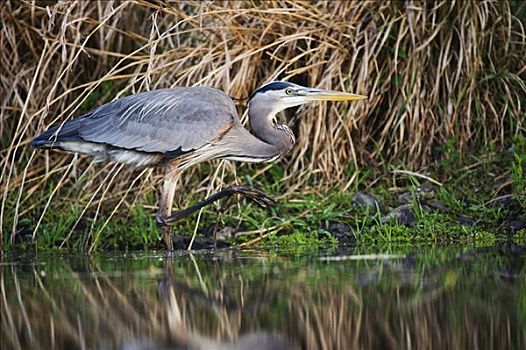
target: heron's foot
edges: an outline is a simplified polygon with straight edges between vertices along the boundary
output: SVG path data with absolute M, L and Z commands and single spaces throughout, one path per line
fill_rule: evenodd
M 173 244 L 172 231 L 172 227 L 167 222 L 165 217 L 159 215 L 158 214 L 156 218 L 157 226 L 163 230 L 163 236 L 166 247 L 167 248 L 168 256 L 171 256 L 171 252 L 173 252 Z
M 158 216 L 157 221 L 159 225 L 164 226 L 170 225 L 179 220 L 208 205 L 225 197 L 231 196 L 233 194 L 241 194 L 254 202 L 261 207 L 265 209 L 275 206 L 278 202 L 263 192 L 250 186 L 242 185 L 238 186 L 229 187 L 215 194 L 196 204 L 181 210 L 169 216 Z
M 156 223 L 158 228 L 163 229 L 165 228 L 163 227 L 169 226 L 169 224 L 166 219 L 166 217 L 158 214 L 156 217 Z
M 232 192 L 240 194 L 246 197 L 255 203 L 263 209 L 267 209 L 276 206 L 279 202 L 262 191 L 252 187 L 245 185 L 240 185 L 238 186 L 233 186 L 229 188 Z

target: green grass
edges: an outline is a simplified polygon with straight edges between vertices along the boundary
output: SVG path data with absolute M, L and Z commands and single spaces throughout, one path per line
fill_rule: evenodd
M 329 251 L 331 251 L 338 246 L 338 240 L 333 236 L 324 232 L 308 232 L 301 230 L 296 230 L 290 233 L 281 235 L 271 235 L 261 246 L 265 248 L 276 247 L 292 253 L 298 255 L 323 249 Z
M 526 246 L 526 229 L 520 229 L 522 230 L 518 230 L 513 236 L 513 240 L 516 244 Z
M 443 186 L 433 185 L 434 191 L 431 199 L 440 203 L 447 210 L 441 211 L 426 206 L 428 198 L 413 198 L 409 203 L 415 218 L 412 226 L 406 226 L 396 220 L 385 222 L 381 218 L 402 203 L 398 199 L 401 193 L 415 194 L 426 180 L 418 176 L 403 174 L 393 175 L 392 170 L 405 170 L 402 165 L 385 165 L 382 174 L 364 170 L 352 188 L 343 193 L 338 189 L 325 193 L 292 194 L 288 200 L 280 200 L 280 206 L 267 211 L 243 200 L 239 206 L 234 198 L 222 214 L 218 214 L 217 207 L 211 206 L 204 210 L 197 230 L 198 236 L 211 235 L 212 228 L 234 227 L 238 233 L 229 242 L 234 245 L 250 242 L 255 239 L 260 246 L 275 246 L 300 252 L 322 248 L 334 248 L 340 243 L 374 243 L 429 244 L 472 243 L 478 246 L 492 245 L 499 238 L 513 238 L 515 242 L 522 244 L 526 242 L 524 231 L 512 232 L 508 229 L 510 220 L 524 219 L 526 211 L 525 202 L 526 176 L 524 172 L 526 149 L 526 138 L 517 138 L 509 150 L 496 151 L 491 149 L 463 160 L 446 145 L 447 156 L 425 174 L 441 182 Z M 36 248 L 43 250 L 65 249 L 79 251 L 92 244 L 95 251 L 163 249 L 162 235 L 156 226 L 154 209 L 144 209 L 155 205 L 155 195 L 153 191 L 128 209 L 123 205 L 108 222 L 107 219 L 112 207 L 102 211 L 94 222 L 94 212 L 86 212 L 70 237 L 66 238 L 82 210 L 76 203 L 54 203 L 47 212 L 36 236 Z M 247 167 L 239 167 L 238 177 L 276 197 L 287 191 L 280 180 L 284 175 L 283 168 L 277 163 L 257 183 L 252 182 Z M 16 235 L 15 244 L 9 245 L 9 234 L 4 234 L 4 247 L 8 249 L 27 249 L 42 206 L 37 206 L 30 214 L 22 217 L 19 225 L 26 228 Z M 374 214 L 367 208 L 354 205 L 353 198 L 358 189 L 373 195 L 379 200 L 381 212 Z M 175 235 L 191 235 L 195 230 L 197 213 L 174 226 Z M 508 204 L 488 203 L 492 199 L 506 194 L 513 196 Z M 49 193 L 38 193 L 33 200 L 44 204 Z M 201 199 L 190 195 L 184 198 L 182 205 L 188 205 Z M 334 234 L 331 229 L 335 224 L 345 228 L 347 233 Z M 5 222 L 4 232 L 10 233 L 10 222 Z M 52 181 L 48 187 L 50 193 L 54 186 Z

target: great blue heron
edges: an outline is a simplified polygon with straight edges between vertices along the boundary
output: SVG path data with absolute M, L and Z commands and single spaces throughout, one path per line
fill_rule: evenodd
M 166 169 L 158 205 L 157 222 L 164 230 L 164 239 L 168 250 L 173 250 L 171 224 L 210 203 L 224 197 L 237 193 L 245 196 L 264 208 L 275 204 L 274 200 L 259 190 L 246 186 L 235 186 L 227 188 L 186 209 L 171 214 L 177 181 L 182 171 L 197 163 L 217 158 L 247 162 L 268 162 L 273 161 L 290 151 L 296 141 L 294 135 L 287 125 L 276 123 L 275 116 L 279 111 L 313 101 L 348 101 L 365 99 L 365 96 L 342 92 L 314 89 L 287 82 L 275 81 L 264 85 L 252 93 L 249 99 L 248 115 L 252 133 L 242 126 L 231 98 L 222 91 L 208 87 L 195 87 L 163 89 L 134 94 L 103 105 L 84 115 L 50 128 L 39 135 L 32 141 L 32 146 L 38 148 L 55 148 L 94 156 L 95 161 L 110 160 L 138 167 L 148 167 L 162 164 Z

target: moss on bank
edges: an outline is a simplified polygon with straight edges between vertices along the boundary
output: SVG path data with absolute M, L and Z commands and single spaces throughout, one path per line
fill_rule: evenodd
M 526 150 L 526 138 L 517 138 L 510 149 L 500 151 L 490 150 L 463 160 L 450 149 L 442 162 L 425 172 L 409 172 L 399 165 L 386 166 L 382 173 L 362 172 L 346 192 L 336 188 L 326 193 L 317 193 L 313 184 L 301 194 L 294 194 L 286 199 L 281 198 L 279 207 L 266 211 L 249 202 L 230 200 L 225 208 L 210 206 L 202 212 L 197 222 L 197 213 L 176 225 L 174 230 L 175 236 L 190 236 L 196 231 L 198 243 L 202 238 L 211 243 L 214 236 L 219 238 L 222 245 L 261 245 L 303 250 L 331 247 L 359 242 L 377 243 L 440 244 L 469 242 L 478 245 L 490 245 L 500 238 L 512 239 L 519 244 L 525 244 L 526 176 L 524 169 Z M 142 202 L 119 208 L 112 217 L 87 213 L 76 223 L 83 209 L 74 203 L 54 203 L 44 218 L 36 235 L 36 243 L 30 243 L 38 217 L 21 216 L 18 226 L 24 227 L 14 234 L 15 244 L 9 244 L 10 234 L 4 234 L 4 247 L 8 249 L 27 249 L 31 244 L 41 250 L 65 249 L 120 250 L 163 249 L 162 236 L 155 223 L 155 194 L 152 189 Z M 286 191 L 279 183 L 284 173 L 278 163 L 265 173 L 264 181 L 255 184 L 275 197 Z M 373 204 L 357 200 L 357 192 L 376 200 Z M 199 200 L 198 195 L 184 198 L 185 205 Z M 9 223 L 5 223 L 4 232 L 9 233 Z M 237 177 L 244 178 L 242 166 Z M 111 208 L 102 212 L 111 214 Z M 179 243 L 186 246 L 188 240 Z

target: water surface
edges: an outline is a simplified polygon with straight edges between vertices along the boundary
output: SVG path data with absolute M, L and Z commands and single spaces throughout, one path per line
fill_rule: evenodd
M 168 259 L 161 253 L 111 254 L 92 256 L 50 256 L 3 258 L 0 268 L 1 308 L 1 348 L 64 349 L 90 348 L 153 349 L 277 349 L 281 348 L 318 349 L 384 348 L 453 349 L 483 348 L 524 349 L 526 342 L 526 282 L 525 253 L 521 247 L 504 244 L 490 248 L 456 247 L 415 248 L 411 250 L 388 247 L 374 248 L 354 247 L 331 252 L 291 253 L 267 250 L 230 250 L 182 253 Z

